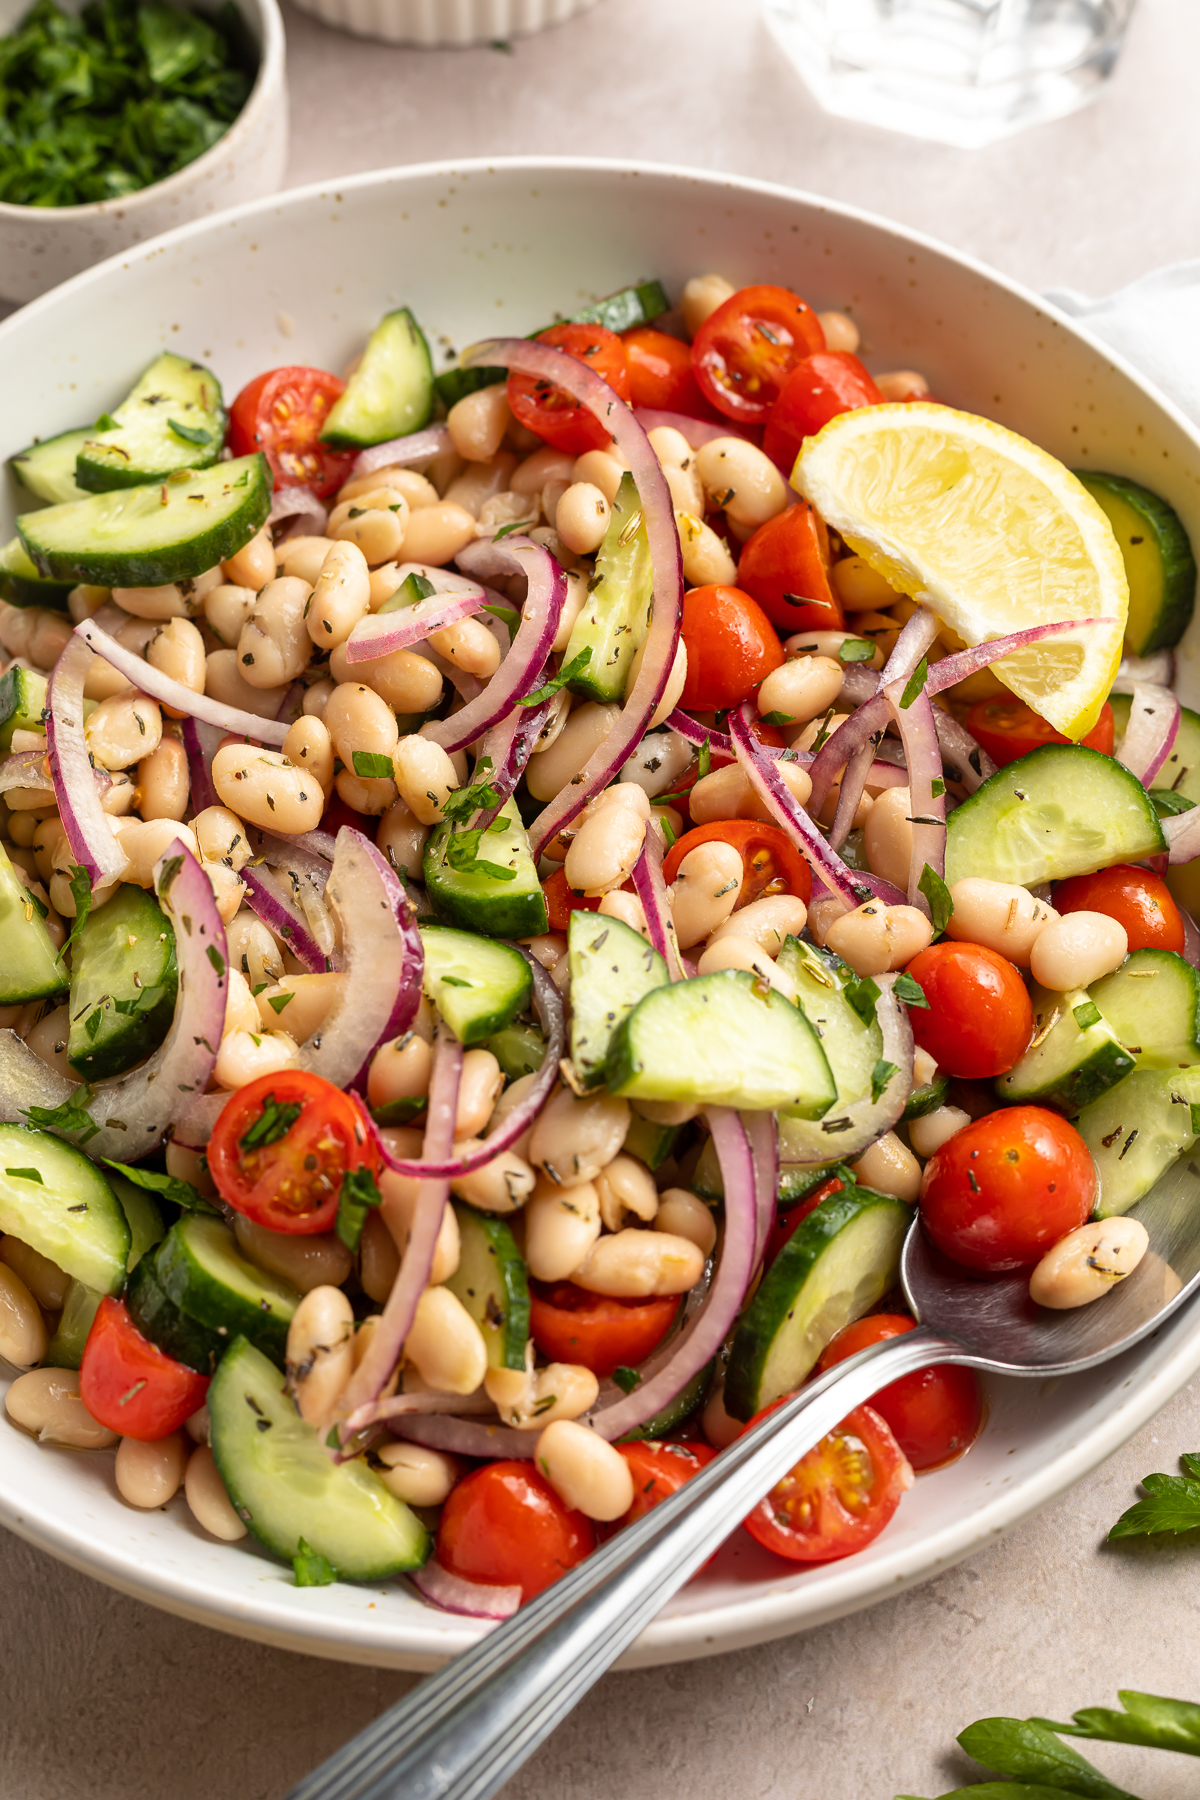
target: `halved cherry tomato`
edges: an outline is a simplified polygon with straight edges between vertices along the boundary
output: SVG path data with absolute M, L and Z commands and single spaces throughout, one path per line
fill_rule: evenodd
M 559 868 L 542 883 L 542 890 L 547 912 L 548 929 L 553 932 L 564 932 L 568 929 L 571 911 L 576 910 L 597 911 L 600 904 L 600 896 L 586 896 L 570 888 L 563 869 Z
M 1084 910 L 1102 913 L 1118 921 L 1127 931 L 1129 952 L 1148 947 L 1183 953 L 1185 938 L 1183 921 L 1178 908 L 1164 881 L 1148 871 L 1132 865 L 1115 865 L 1097 873 L 1071 878 L 1055 885 L 1052 903 L 1061 914 Z
M 321 443 L 319 435 L 335 402 L 343 392 L 346 384 L 328 371 L 301 366 L 288 366 L 265 372 L 243 387 L 230 408 L 229 446 L 236 457 L 262 450 L 270 464 L 276 487 L 306 485 L 320 498 L 331 494 L 347 480 L 357 452 L 335 450 Z
M 964 1454 L 979 1434 L 983 1416 L 982 1394 L 974 1371 L 944 1363 L 899 1379 L 873 1395 L 870 1404 L 889 1426 L 899 1446 L 915 1470 L 925 1471 L 940 1467 Z M 915 1321 L 905 1314 L 874 1314 L 854 1322 L 837 1333 L 823 1351 L 816 1368 L 818 1374 L 870 1345 L 906 1333 L 915 1328 Z
M 767 893 L 791 893 L 809 904 L 813 880 L 809 866 L 780 827 L 769 823 L 750 820 L 724 820 L 696 827 L 681 835 L 667 853 L 663 868 L 664 879 L 668 884 L 673 881 L 685 856 L 701 844 L 718 841 L 731 845 L 741 855 L 743 863 L 743 886 L 738 898 L 738 909 Z
M 343 1176 L 350 1170 L 364 1168 L 377 1175 L 381 1164 L 380 1151 L 357 1099 L 314 1073 L 290 1069 L 260 1077 L 230 1095 L 218 1117 L 207 1151 L 208 1167 L 223 1199 L 254 1222 L 275 1231 L 307 1235 L 332 1230 L 336 1219 Z
M 909 1008 L 915 1041 L 935 1059 L 943 1073 L 967 1079 L 981 1079 L 998 1075 L 1010 1069 L 1028 1047 L 1033 1027 L 1032 1004 L 1019 969 L 995 951 L 975 944 L 945 940 L 917 954 L 906 970 L 921 986 L 929 1006 Z
M 826 348 L 820 320 L 804 300 L 786 288 L 770 285 L 754 285 L 735 292 L 703 322 L 690 349 L 693 369 L 702 393 L 719 412 L 743 425 L 765 424 L 789 374 L 799 361 Z
M 766 424 L 762 449 L 788 479 L 804 441 L 842 413 L 882 403 L 884 397 L 863 364 L 851 352 L 822 350 L 798 363 L 789 375 Z
M 507 378 L 507 402 L 518 421 L 556 449 L 578 457 L 588 450 L 606 448 L 611 442 L 611 435 L 597 417 L 564 389 L 533 377 L 513 372 Z M 629 362 L 621 338 L 604 327 L 592 324 L 569 323 L 551 327 L 538 334 L 538 341 L 558 348 L 588 366 L 624 400 L 631 399 Z
M 635 1367 L 658 1346 L 672 1326 L 681 1304 L 679 1296 L 655 1296 L 645 1299 L 623 1299 L 592 1293 L 569 1282 L 547 1284 L 532 1282 L 531 1287 L 531 1334 L 539 1350 L 550 1360 L 584 1365 L 599 1377 L 609 1377 L 618 1366 Z
M 615 1446 L 629 1464 L 634 1486 L 634 1498 L 631 1507 L 617 1522 L 618 1527 L 633 1523 L 674 1493 L 711 1461 L 719 1452 L 704 1442 L 640 1441 Z
M 710 711 L 732 708 L 751 696 L 767 675 L 784 662 L 784 652 L 774 628 L 756 600 L 736 587 L 713 584 L 691 589 L 685 595 L 681 630 L 687 653 L 687 676 L 680 704 L 686 710 Z
M 882 1531 L 895 1512 L 903 1492 L 912 1484 L 912 1471 L 884 1420 L 869 1405 L 857 1408 L 800 1460 L 743 1521 L 748 1531 L 762 1546 L 791 1561 L 813 1563 L 839 1559 L 865 1548 Z M 778 1401 L 758 1414 L 747 1429 L 783 1402 Z
M 774 626 L 787 633 L 809 629 L 841 630 L 845 623 L 842 606 L 830 585 L 820 523 L 807 502 L 802 501 L 785 509 L 758 529 L 743 546 L 738 565 L 738 588 L 754 597 Z
M 107 1296 L 101 1300 L 85 1344 L 80 1367 L 80 1395 L 90 1415 L 113 1431 L 140 1441 L 154 1441 L 168 1436 L 204 1403 L 210 1379 L 171 1359 L 136 1328 L 123 1301 Z
M 453 1488 L 442 1510 L 437 1531 L 437 1558 L 446 1569 L 460 1578 L 489 1585 L 519 1586 L 526 1603 L 585 1558 L 596 1547 L 593 1525 L 584 1515 L 567 1507 L 530 1461 L 498 1461 L 476 1469 Z
M 700 391 L 693 373 L 689 344 L 651 327 L 638 327 L 620 334 L 629 363 L 631 404 L 638 408 L 672 411 L 692 417 L 712 420 L 717 416 Z
M 1076 1128 L 1058 1114 L 1037 1106 L 1020 1105 L 995 1111 L 961 1129 L 935 1152 L 924 1169 L 920 1208 L 925 1227 L 935 1244 L 951 1259 L 982 1272 L 998 1273 L 1036 1263 L 1053 1244 L 1086 1221 L 1094 1201 L 1097 1176 L 1091 1154 Z
M 764 1267 L 769 1267 L 804 1220 L 826 1199 L 843 1190 L 845 1184 L 839 1177 L 833 1177 L 793 1206 L 778 1211 L 769 1235 L 764 1255 Z
M 1027 705 L 1014 695 L 976 702 L 968 711 L 966 722 L 969 731 L 998 766 L 1003 766 L 1046 744 L 1065 744 L 1073 741 L 1060 734 Z M 1095 727 L 1080 741 L 1086 747 L 1111 756 L 1115 739 L 1115 722 L 1111 706 L 1105 701 Z

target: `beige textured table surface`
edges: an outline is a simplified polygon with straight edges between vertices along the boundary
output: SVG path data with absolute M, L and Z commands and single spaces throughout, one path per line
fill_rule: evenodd
M 888 214 L 970 250 L 1031 283 L 1105 292 L 1168 260 L 1200 254 L 1200 187 L 1194 177 L 1200 118 L 1194 95 L 1200 31 L 1197 0 L 1142 0 L 1116 80 L 1098 107 L 981 153 L 953 152 L 825 119 L 775 52 L 749 0 L 602 0 L 591 14 L 502 52 L 410 52 L 342 38 L 288 9 L 294 184 L 392 163 L 511 153 L 593 154 L 692 164 L 787 182 Z M 898 1792 L 934 1794 L 971 1775 L 952 1738 L 970 1719 L 996 1711 L 1066 1716 L 1072 1707 L 1112 1702 L 1118 1685 L 1200 1698 L 1200 1546 L 1102 1547 L 1104 1534 L 1148 1469 L 1175 1469 L 1180 1450 L 1200 1450 L 1200 1390 L 1191 1390 L 1069 1497 L 960 1568 L 870 1612 L 759 1650 L 606 1679 L 507 1791 L 513 1800 L 889 1800 Z M 101 1588 L 0 1532 L 0 1800 L 271 1800 L 409 1686 L 412 1679 L 272 1652 L 170 1618 Z M 1096 1753 L 1112 1776 L 1151 1800 L 1183 1800 L 1200 1788 L 1195 1760 L 1116 1748 Z

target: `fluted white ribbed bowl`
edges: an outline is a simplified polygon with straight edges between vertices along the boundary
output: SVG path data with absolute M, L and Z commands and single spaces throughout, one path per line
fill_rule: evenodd
M 499 41 L 536 32 L 561 23 L 595 4 L 597 0 L 295 0 L 295 5 L 329 25 L 362 36 L 428 47 L 459 47 Z

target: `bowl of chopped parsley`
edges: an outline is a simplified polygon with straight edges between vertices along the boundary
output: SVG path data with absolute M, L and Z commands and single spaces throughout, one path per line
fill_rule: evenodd
M 274 191 L 282 180 L 288 140 L 282 21 L 274 0 L 31 0 L 0 0 L 0 296 L 17 302 L 32 298 L 103 257 L 195 217 Z

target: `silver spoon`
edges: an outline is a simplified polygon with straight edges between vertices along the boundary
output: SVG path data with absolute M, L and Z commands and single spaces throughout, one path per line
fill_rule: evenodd
M 1080 1372 L 1123 1352 L 1153 1331 L 1200 1287 L 1200 1165 L 1190 1157 L 1178 1163 L 1132 1211 L 1149 1231 L 1149 1248 L 1138 1268 L 1105 1298 L 1071 1312 L 1046 1312 L 1029 1301 L 1027 1272 L 989 1281 L 972 1279 L 931 1247 L 915 1219 L 905 1242 L 900 1279 L 918 1327 L 867 1349 L 811 1382 L 671 1496 L 375 1721 L 288 1794 L 290 1800 L 490 1800 L 734 1527 L 805 1452 L 884 1385 L 936 1363 L 956 1363 L 989 1373 L 1043 1378 Z

